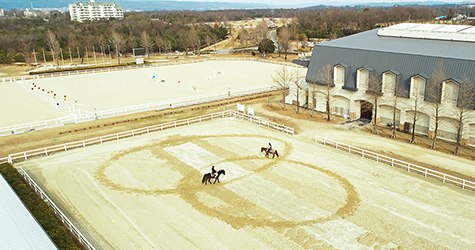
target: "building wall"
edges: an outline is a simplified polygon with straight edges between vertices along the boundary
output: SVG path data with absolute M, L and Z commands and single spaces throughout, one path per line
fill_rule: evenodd
M 92 20 L 109 19 L 114 18 L 121 19 L 125 16 L 121 7 L 115 4 L 105 3 L 76 3 L 69 5 L 70 16 L 72 21 L 78 21 L 80 22 L 88 20 Z
M 394 73 L 386 72 L 382 76 L 382 88 L 383 94 L 378 103 L 378 110 L 377 123 L 383 126 L 393 123 L 393 107 L 396 99 L 396 124 L 400 129 L 404 129 L 404 124 L 413 122 L 414 114 L 416 114 L 416 133 L 432 137 L 435 129 L 435 120 L 434 116 L 435 108 L 435 104 L 424 100 L 426 78 L 419 76 L 415 76 L 411 78 L 410 92 L 408 97 L 394 97 L 394 90 L 397 77 Z M 357 75 L 358 91 L 347 90 L 343 88 L 345 80 L 339 66 L 335 66 L 334 72 L 340 76 L 334 80 L 335 86 L 330 89 L 331 97 L 330 109 L 333 114 L 352 120 L 360 118 L 361 114 L 361 104 L 363 100 L 374 104 L 371 96 L 366 93 L 367 89 L 368 76 L 364 70 L 357 70 L 356 75 Z M 438 133 L 438 138 L 452 141 L 456 141 L 457 125 L 457 108 L 455 99 L 458 92 L 458 88 L 457 84 L 450 80 L 446 80 L 443 85 L 442 102 L 440 105 L 440 117 Z M 326 112 L 326 86 L 308 83 L 309 87 L 308 93 L 301 95 L 309 95 L 307 106 L 321 112 Z M 475 110 L 467 110 L 465 119 L 463 125 L 462 143 L 475 146 Z M 295 95 L 292 91 L 286 99 L 286 103 L 292 103 Z M 418 111 L 415 113 L 414 106 L 417 99 L 418 105 Z M 301 103 L 301 107 L 307 105 Z

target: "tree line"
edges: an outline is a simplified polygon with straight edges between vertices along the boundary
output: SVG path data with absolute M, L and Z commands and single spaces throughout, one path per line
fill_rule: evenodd
M 450 6 L 416 7 L 377 7 L 373 8 L 351 7 L 316 7 L 303 9 L 253 10 L 226 10 L 197 12 L 193 11 L 132 12 L 126 14 L 124 20 L 108 20 L 79 23 L 70 21 L 69 14 L 55 12 L 47 18 L 41 17 L 29 19 L 13 18 L 0 20 L 0 63 L 24 62 L 33 63 L 33 50 L 37 53 L 37 61 L 51 61 L 60 58 L 87 58 L 86 54 L 96 53 L 119 56 L 130 52 L 135 47 L 144 47 L 148 52 L 195 51 L 225 39 L 231 30 L 227 24 L 231 21 L 259 18 L 281 18 L 292 19 L 291 23 L 278 29 L 279 40 L 292 40 L 305 41 L 309 38 L 323 38 L 332 39 L 396 23 L 408 21 L 424 21 L 433 20 L 435 16 L 455 11 Z M 242 46 L 255 46 L 265 38 L 266 27 L 256 27 L 255 31 L 243 29 L 238 31 Z M 285 41 L 279 45 L 278 51 L 288 51 L 289 43 Z M 16 15 L 21 16 L 21 12 L 12 10 Z M 214 25 L 204 25 L 203 22 L 214 23 Z M 46 52 L 43 57 L 42 49 Z
M 0 21 L 0 64 L 5 64 L 13 62 L 23 62 L 32 63 L 34 59 L 33 51 L 37 52 L 37 61 L 58 61 L 61 56 L 65 59 L 74 58 L 83 58 L 92 53 L 118 55 L 130 53 L 133 48 L 141 47 L 145 48 L 147 53 L 154 51 L 158 52 L 185 51 L 196 51 L 203 47 L 227 38 L 228 30 L 219 24 L 213 25 L 202 25 L 194 23 L 189 24 L 181 22 L 170 23 L 166 21 L 150 19 L 140 13 L 133 13 L 126 16 L 124 20 L 108 20 L 79 23 L 70 21 L 67 14 L 59 14 L 46 20 L 40 18 L 30 19 L 5 19 Z M 42 50 L 47 52 L 43 57 Z

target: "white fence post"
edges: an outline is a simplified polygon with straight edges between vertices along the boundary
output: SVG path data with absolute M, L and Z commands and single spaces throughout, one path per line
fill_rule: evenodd
M 360 148 L 330 140 L 328 139 L 315 136 L 314 141 L 321 144 L 325 146 L 331 146 L 344 151 L 360 153 L 362 157 L 368 156 L 368 158 L 373 160 L 391 165 L 393 167 L 402 167 L 402 169 L 406 168 L 406 171 L 420 174 L 426 177 L 432 177 L 437 179 L 445 183 L 449 183 L 454 184 L 459 186 L 463 189 L 470 189 L 471 191 L 475 191 L 475 182 L 470 181 L 441 172 L 406 162 L 387 156 L 370 151 Z M 371 156 L 375 154 L 375 157 Z

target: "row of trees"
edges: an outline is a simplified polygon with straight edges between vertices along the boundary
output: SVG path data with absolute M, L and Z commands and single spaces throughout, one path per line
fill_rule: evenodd
M 434 130 L 432 136 L 431 148 L 436 150 L 440 125 L 442 118 L 442 101 L 451 99 L 454 93 L 447 91 L 443 91 L 443 83 L 447 78 L 444 72 L 444 67 L 442 62 L 438 62 L 426 84 L 427 84 L 425 95 L 421 95 L 422 91 L 416 86 L 410 98 L 410 105 L 404 109 L 413 109 L 411 129 L 411 136 L 410 143 L 416 143 L 415 130 L 420 118 L 420 110 L 427 104 L 432 112 L 431 117 L 434 122 Z M 396 138 L 399 121 L 398 117 L 398 111 L 402 110 L 402 106 L 401 98 L 407 98 L 409 91 L 400 84 L 395 84 L 392 89 L 393 95 L 389 97 L 383 95 L 383 80 L 381 75 L 374 74 L 370 74 L 366 93 L 370 98 L 371 105 L 367 106 L 371 109 L 373 115 L 372 124 L 372 132 L 378 134 L 377 118 L 378 116 L 378 108 L 382 100 L 387 101 L 392 105 L 392 133 L 391 138 Z M 463 126 L 468 118 L 468 110 L 475 110 L 475 84 L 471 82 L 467 76 L 463 76 L 461 80 L 458 84 L 458 94 L 456 100 L 456 104 L 457 108 L 451 110 L 451 116 L 455 117 L 457 121 L 456 130 L 456 146 L 454 149 L 454 154 L 458 154 L 462 143 Z M 335 89 L 333 74 L 333 67 L 330 65 L 325 65 L 319 71 L 321 87 L 313 92 L 310 98 L 314 97 L 316 93 L 320 93 L 324 98 L 326 109 L 326 119 L 330 122 L 332 115 L 333 97 Z M 293 84 L 296 90 L 297 106 L 297 112 L 298 114 L 299 90 L 303 90 L 302 81 L 303 77 L 298 76 L 294 73 L 291 73 L 284 67 L 277 71 L 273 79 L 273 83 L 282 90 L 283 100 L 283 109 L 285 106 L 285 97 L 289 88 Z M 317 107 L 308 107 L 314 109 Z
M 129 52 L 135 47 L 147 47 L 148 51 L 166 52 L 178 50 L 183 51 L 194 51 L 226 38 L 230 29 L 229 21 L 242 20 L 265 17 L 270 14 L 269 10 L 225 10 L 219 11 L 194 12 L 190 11 L 146 12 L 128 13 L 124 20 L 113 20 L 78 23 L 70 21 L 68 13 L 64 14 L 58 12 L 46 19 L 41 18 L 27 19 L 0 19 L 0 63 L 9 63 L 13 61 L 31 61 L 31 53 L 34 49 L 37 53 L 43 49 L 55 52 L 55 59 L 59 57 L 58 48 L 62 49 L 66 57 L 79 54 L 83 57 L 94 48 L 97 52 L 108 53 L 112 49 L 114 54 Z M 279 43 L 277 50 L 287 53 L 290 46 L 288 40 L 294 40 L 305 41 L 309 38 L 335 38 L 403 21 L 422 20 L 431 20 L 437 15 L 444 12 L 448 7 L 439 6 L 435 7 L 349 8 L 325 8 L 321 7 L 304 9 L 280 9 L 273 12 L 273 17 L 292 19 L 291 24 L 278 30 Z M 239 30 L 239 38 L 242 46 L 255 46 L 266 37 L 267 27 L 264 22 L 254 30 L 245 29 Z M 123 44 L 119 46 L 112 44 L 113 32 L 119 35 Z M 217 25 L 198 25 L 202 22 L 213 22 Z M 52 33 L 56 39 L 57 45 L 52 37 L 48 31 Z M 114 51 L 120 47 L 124 48 L 120 51 Z M 54 57 L 50 54 L 44 57 Z
M 0 57 L 1 63 L 8 63 L 22 59 L 29 64 L 33 59 L 32 51 L 39 53 L 43 50 L 50 51 L 49 57 L 58 62 L 61 51 L 64 57 L 85 57 L 88 52 L 92 52 L 94 47 L 96 52 L 105 53 L 112 53 L 116 55 L 128 53 L 135 47 L 145 47 L 148 53 L 153 51 L 162 52 L 168 52 L 177 50 L 184 51 L 196 51 L 205 46 L 227 38 L 228 30 L 224 27 L 217 25 L 213 26 L 196 24 L 172 23 L 147 18 L 139 13 L 130 14 L 123 20 L 110 20 L 80 23 L 71 22 L 68 15 L 59 15 L 46 21 L 42 19 L 6 19 L 0 21 Z

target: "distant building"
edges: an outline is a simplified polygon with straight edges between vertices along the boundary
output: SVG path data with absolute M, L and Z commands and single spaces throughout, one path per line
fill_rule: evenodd
M 27 8 L 23 13 L 24 17 L 27 18 L 33 18 L 38 17 L 38 12 L 36 11 L 31 10 Z
M 5 15 L 4 10 L 0 8 L 0 17 L 4 17 Z
M 327 110 L 325 82 L 330 81 L 332 101 L 329 108 L 333 114 L 353 120 L 361 118 L 373 120 L 373 99 L 367 92 L 371 75 L 381 77 L 382 98 L 378 103 L 377 124 L 400 127 L 403 131 L 413 126 L 412 122 L 415 115 L 417 119 L 414 132 L 433 137 L 435 128 L 434 101 L 428 91 L 431 81 L 431 75 L 439 62 L 443 65 L 443 70 L 442 91 L 440 98 L 440 124 L 438 124 L 438 138 L 453 141 L 457 141 L 459 100 L 459 86 L 463 80 L 475 85 L 475 26 L 403 23 L 385 28 L 375 29 L 315 45 L 305 79 L 309 90 L 299 92 L 299 104 L 323 112 Z M 466 113 L 466 117 L 462 120 L 463 131 L 461 142 L 475 146 L 475 99 Z M 285 100 L 290 104 L 296 101 L 294 89 Z M 417 109 L 413 106 L 416 98 L 421 98 L 422 103 Z M 400 97 L 395 110 L 393 106 L 394 96 Z M 392 124 L 395 115 L 396 124 Z
M 113 3 L 103 2 L 95 2 L 92 0 L 89 2 L 79 2 L 69 5 L 70 16 L 72 21 L 79 21 L 79 22 L 96 20 L 107 19 L 123 19 L 124 13 L 122 7 L 117 4 Z

